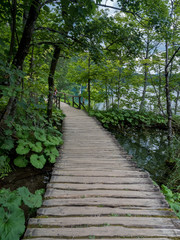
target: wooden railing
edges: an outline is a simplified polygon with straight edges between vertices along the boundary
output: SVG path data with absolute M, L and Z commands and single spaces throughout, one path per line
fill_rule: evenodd
M 63 102 L 68 104 L 75 108 L 80 109 L 84 108 L 86 111 L 85 104 L 85 98 L 84 98 L 81 96 L 76 96 L 64 93 L 58 93 L 57 96 L 54 97 L 54 102 L 56 106 L 56 107 L 60 109 L 60 102 Z

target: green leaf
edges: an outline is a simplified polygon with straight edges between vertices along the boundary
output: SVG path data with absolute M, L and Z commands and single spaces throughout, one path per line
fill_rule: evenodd
M 23 155 L 29 153 L 30 149 L 27 143 L 25 142 L 19 141 L 19 144 L 17 148 L 16 149 L 17 154 Z
M 34 132 L 34 134 L 35 138 L 39 141 L 45 142 L 47 140 L 46 137 L 45 131 L 41 131 L 41 133 L 39 130 L 38 132 Z
M 9 208 L 7 207 L 12 207 L 16 208 L 20 206 L 21 204 L 21 199 L 18 195 L 16 191 L 11 192 L 9 189 L 1 189 L 0 192 L 0 205 L 4 205 L 2 206 Z
M 48 162 L 55 163 L 56 161 L 56 157 L 54 155 L 50 155 L 48 159 L 50 161 Z
M 0 210 L 0 239 L 5 240 L 19 240 L 25 229 L 25 219 L 23 210 L 19 208 L 16 208 L 12 207 L 7 210 L 9 211 L 5 211 L 5 209 L 1 207 Z
M 30 161 L 32 165 L 36 168 L 41 169 L 43 168 L 46 162 L 46 160 L 43 155 L 40 155 L 40 156 L 36 154 L 32 154 L 30 158 Z
M 26 205 L 31 208 L 39 208 L 42 204 L 42 200 L 41 191 L 36 191 L 35 194 L 30 193 L 28 189 L 25 187 L 19 187 L 21 188 L 17 188 L 19 189 L 17 190 L 23 201 L 25 205 Z
M 3 144 L 2 144 L 0 148 L 4 150 L 11 150 L 14 146 L 14 141 L 11 139 L 5 139 Z
M 26 167 L 28 163 L 28 160 L 23 156 L 19 156 L 14 160 L 14 164 L 18 167 Z
M 58 157 L 59 156 L 59 152 L 58 151 L 56 148 L 57 147 L 48 147 L 50 148 L 46 148 L 44 151 L 44 152 L 47 156 L 51 156 L 52 155 Z
M 42 149 L 42 145 L 41 142 L 36 142 L 35 144 L 31 144 L 31 146 L 30 146 L 32 150 L 33 151 L 39 153 L 41 152 L 43 148 Z

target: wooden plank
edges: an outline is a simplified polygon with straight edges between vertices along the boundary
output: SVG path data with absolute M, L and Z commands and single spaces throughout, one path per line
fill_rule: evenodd
M 152 218 L 146 217 L 102 217 L 98 216 L 96 217 L 79 217 L 51 218 L 53 217 L 45 218 L 31 218 L 29 222 L 29 225 L 39 225 L 43 228 L 43 225 L 50 226 L 67 227 L 74 226 L 81 227 L 82 225 L 87 227 L 88 226 L 110 226 L 115 225 L 127 227 L 132 227 L 153 228 L 164 228 L 173 229 L 177 229 L 173 222 L 173 219 L 169 218 L 157 218 L 150 217 Z
M 105 197 L 110 198 L 108 197 L 115 198 L 132 198 L 137 199 L 135 198 L 142 199 L 165 199 L 163 195 L 158 192 L 139 191 L 125 190 L 101 190 L 86 190 L 82 191 L 64 190 L 60 190 L 51 188 L 47 189 L 47 190 L 45 194 L 45 198 L 51 197 L 60 198 L 81 198 L 100 197 Z
M 38 214 L 41 215 L 57 216 L 61 217 L 64 216 L 108 216 L 125 216 L 129 215 L 136 216 L 155 216 L 170 217 L 174 217 L 174 215 L 170 210 L 152 209 L 145 208 L 135 209 L 121 208 L 103 207 L 99 205 L 99 207 L 95 206 L 94 207 L 90 206 L 85 206 L 78 207 L 68 206 L 52 207 L 52 206 L 56 204 L 51 201 L 44 201 L 43 206 L 44 204 L 47 208 L 43 208 L 38 209 Z M 48 208 L 49 205 L 52 208 Z
M 143 191 L 159 191 L 159 190 L 155 185 L 149 184 L 134 184 L 136 183 L 130 184 L 82 184 L 64 183 L 48 183 L 47 186 L 47 188 L 61 189 L 64 190 L 90 190 L 94 189 L 99 190 L 126 190 Z
M 41 238 L 35 238 L 37 237 L 33 238 L 33 240 L 54 240 L 52 239 L 56 240 L 54 239 L 63 240 L 69 240 L 69 238 L 67 239 L 63 238 L 59 237 L 61 238 L 55 237 L 57 238 L 51 238 L 53 237 L 49 238 L 43 237 L 43 239 Z M 170 238 L 141 238 L 141 240 L 170 240 Z M 126 240 L 137 240 L 137 238 L 126 238 Z M 124 240 L 124 238 L 120 238 L 116 239 L 118 238 L 113 238 L 113 240 L 120 240 Z M 112 239 L 105 238 L 101 238 L 101 240 L 112 240 Z M 88 240 L 91 238 L 83 238 L 83 240 Z M 26 237 L 26 239 L 30 239 L 32 240 L 32 238 Z M 78 239 L 77 237 L 76 239 Z M 81 237 L 80 239 L 82 239 Z
M 149 177 L 149 174 L 145 172 L 139 171 L 131 171 L 126 170 L 122 171 L 123 170 L 119 170 L 113 171 L 115 170 L 109 171 L 92 171 L 88 170 L 80 171 L 79 170 L 73 171 L 64 170 L 62 171 L 55 168 L 54 167 L 53 174 L 53 175 L 70 176 L 84 176 L 89 177 L 87 176 L 96 177 Z
M 125 178 L 121 177 L 100 177 L 96 178 L 92 177 L 86 177 L 80 176 L 82 177 L 74 176 L 69 177 L 67 176 L 59 176 L 53 175 L 51 178 L 51 182 L 59 182 L 69 183 L 67 182 L 76 183 L 89 183 L 93 184 L 98 183 L 115 184 L 126 184 L 143 183 L 149 183 L 152 181 L 148 178 L 141 178 L 129 177 Z
M 104 236 L 109 237 L 140 237 L 158 237 L 156 236 L 163 237 L 180 237 L 180 230 L 172 229 L 161 229 L 139 228 L 127 228 L 120 226 L 108 226 L 104 227 L 99 227 L 77 228 L 28 228 L 26 232 L 25 236 L 29 236 L 30 235 L 34 237 L 48 237 L 52 236 L 53 237 L 57 236 L 62 237 L 87 237 L 91 236 L 104 237 Z
M 134 207 L 144 207 L 157 209 L 158 208 L 166 208 L 169 206 L 168 205 L 164 199 L 144 199 L 136 198 L 138 199 L 124 198 L 105 198 L 101 197 L 103 198 L 85 198 L 71 199 L 59 198 L 61 199 L 54 198 L 50 199 L 46 199 L 43 203 L 44 206 L 91 206 L 96 206 L 107 207 L 105 206 L 112 207 L 125 207 L 129 206 Z

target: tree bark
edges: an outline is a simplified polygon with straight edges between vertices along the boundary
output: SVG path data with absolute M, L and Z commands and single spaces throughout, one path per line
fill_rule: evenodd
M 176 115 L 177 114 L 178 104 L 180 92 L 178 88 L 177 93 L 175 104 L 175 108 L 174 113 Z
M 91 60 L 89 56 L 88 61 L 88 110 L 90 110 L 91 104 L 91 94 L 90 81 L 90 65 L 91 61 L 90 63 Z
M 168 43 L 166 39 L 166 45 L 165 43 L 166 51 L 166 55 L 165 72 L 165 81 L 166 97 L 167 110 L 168 122 L 168 140 L 170 141 L 172 138 L 172 117 L 171 100 L 170 95 L 169 78 L 169 73 L 168 68 L 169 64 L 168 59 Z
M 146 92 L 147 86 L 148 70 L 148 65 L 146 62 L 144 65 L 144 85 L 142 97 L 141 103 L 139 109 L 140 112 L 144 110 L 145 106 L 145 102 Z M 149 57 L 149 46 L 150 42 L 149 41 L 149 36 L 148 36 L 146 48 L 146 52 L 145 59 L 146 61 Z
M 14 48 L 15 44 L 16 30 L 16 16 L 17 8 L 17 4 L 16 0 L 12 0 L 12 6 L 10 6 L 11 8 L 11 15 L 12 19 L 11 26 L 11 39 L 9 53 L 8 59 L 8 63 L 10 63 L 13 56 Z
M 25 58 L 27 56 L 29 49 L 35 24 L 36 21 L 40 11 L 41 5 L 41 1 L 39 0 L 32 0 L 31 6 L 29 12 L 28 18 L 26 22 L 20 43 L 16 54 L 13 60 L 12 64 L 15 68 L 20 69 L 22 69 Z M 9 100 L 3 115 L 1 119 L 0 126 L 2 122 L 4 122 L 11 113 L 15 114 L 16 104 L 17 100 L 17 96 L 14 96 L 9 98 Z M 21 79 L 18 77 L 16 81 L 16 86 L 20 86 L 21 82 Z
M 59 46 L 55 46 L 53 56 L 51 63 L 49 75 L 48 79 L 49 91 L 48 99 L 47 114 L 47 115 L 49 121 L 52 116 L 53 99 L 54 87 L 54 76 L 56 68 L 60 54 L 60 48 Z

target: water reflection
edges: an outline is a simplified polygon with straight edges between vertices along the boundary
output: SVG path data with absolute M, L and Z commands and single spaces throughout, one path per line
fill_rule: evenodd
M 168 156 L 167 150 L 168 146 L 167 137 L 167 132 L 163 130 L 138 130 L 140 131 L 130 129 L 117 134 L 117 132 L 115 135 L 119 142 L 129 154 L 133 156 L 132 160 L 136 162 L 139 167 L 149 172 L 153 180 L 157 182 L 160 186 L 163 183 L 165 183 L 169 176 L 170 170 L 167 164 Z

